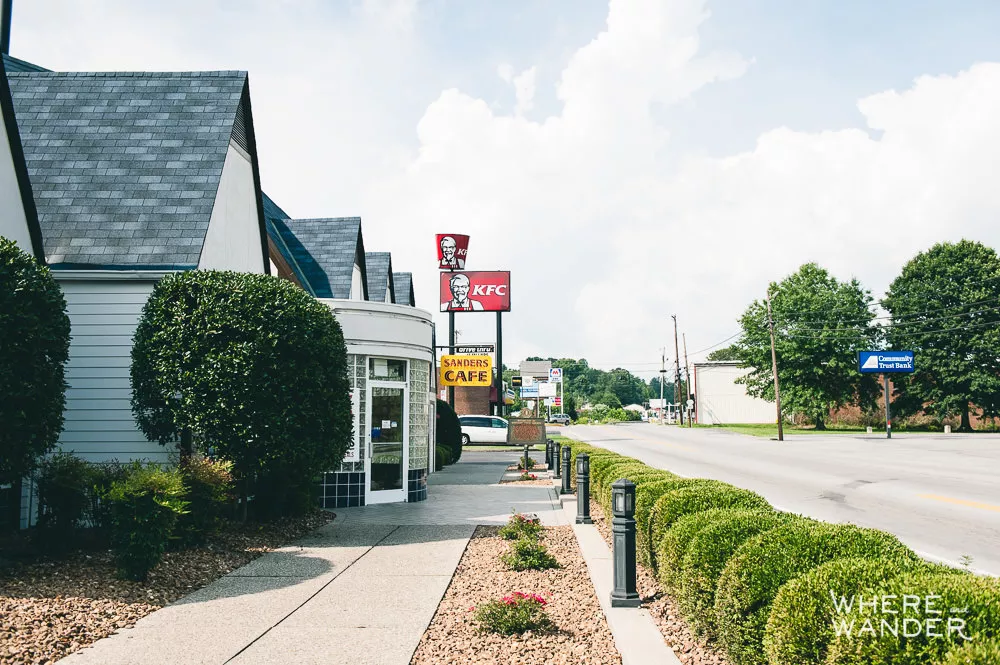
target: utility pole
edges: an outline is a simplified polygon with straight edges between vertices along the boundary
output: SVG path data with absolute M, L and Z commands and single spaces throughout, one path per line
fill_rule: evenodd
M 774 383 L 776 403 L 778 440 L 783 442 L 783 434 L 782 411 L 781 407 L 779 383 L 776 358 L 774 327 L 773 318 L 771 308 L 770 290 L 768 289 L 766 301 L 767 301 L 767 309 L 771 348 L 772 362 L 772 367 Z
M 659 424 L 661 425 L 665 424 L 665 415 L 664 392 L 664 384 L 666 371 L 665 366 L 665 347 L 661 347 L 661 359 L 660 382 L 660 413 Z
M 680 403 L 679 397 L 680 395 L 680 378 L 679 353 L 677 323 L 677 319 L 676 315 L 672 315 L 675 332 L 675 374 L 676 378 L 675 385 L 675 399 L 679 407 Z M 683 426 L 684 422 L 683 413 L 683 409 L 678 409 L 678 413 L 680 420 L 680 425 Z
M 690 399 L 691 392 L 690 373 L 686 345 L 686 334 L 682 334 L 683 341 L 685 364 L 686 390 L 685 401 L 685 407 L 687 407 L 687 400 Z M 688 410 L 688 426 L 692 427 L 692 421 L 691 412 Z

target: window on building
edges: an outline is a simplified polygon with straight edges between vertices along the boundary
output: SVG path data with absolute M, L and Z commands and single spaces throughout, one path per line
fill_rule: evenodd
M 382 358 L 369 358 L 369 378 L 376 380 L 405 382 L 407 375 L 407 366 L 405 360 Z

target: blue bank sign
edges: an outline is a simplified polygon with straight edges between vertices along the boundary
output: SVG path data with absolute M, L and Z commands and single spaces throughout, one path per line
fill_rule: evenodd
M 914 351 L 860 351 L 859 356 L 859 368 L 861 373 L 914 373 Z

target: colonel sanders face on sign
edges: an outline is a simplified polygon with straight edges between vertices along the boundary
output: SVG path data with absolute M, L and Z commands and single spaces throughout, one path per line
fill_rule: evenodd
M 442 238 L 440 244 L 443 257 L 440 264 L 441 268 L 464 269 L 464 259 L 460 258 L 456 256 L 457 244 L 454 238 L 447 236 Z
M 442 303 L 441 311 L 485 311 L 481 302 L 469 299 L 469 295 L 471 288 L 471 283 L 468 277 L 463 274 L 458 274 L 451 277 L 449 284 L 450 290 L 452 297 L 451 301 Z

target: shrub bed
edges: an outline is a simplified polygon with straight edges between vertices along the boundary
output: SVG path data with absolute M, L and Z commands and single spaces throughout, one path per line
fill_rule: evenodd
M 651 567 L 651 562 L 654 557 L 651 535 L 652 518 L 654 506 L 657 500 L 667 492 L 675 489 L 705 482 L 703 480 L 674 477 L 640 484 L 636 490 L 636 501 L 635 514 L 637 537 L 637 558 L 639 562 L 647 567 Z
M 848 622 L 855 620 L 849 634 L 845 630 L 831 642 L 827 661 L 839 665 L 923 665 L 944 659 L 950 650 L 963 646 L 970 640 L 975 643 L 1000 637 L 1000 580 L 967 574 L 911 572 L 895 577 L 885 584 L 871 586 L 864 590 L 865 597 L 876 595 L 881 599 L 886 599 L 898 613 L 894 615 L 882 613 L 881 601 L 876 609 L 854 607 L 849 615 L 837 615 Z M 867 619 L 874 625 L 874 633 L 858 634 Z M 902 602 L 904 595 L 917 599 L 916 606 L 905 607 Z M 886 628 L 883 620 L 898 628 L 898 637 Z
M 734 665 L 762 664 L 766 662 L 763 651 L 763 639 L 772 601 L 782 585 L 797 576 L 827 561 L 845 557 L 882 557 L 916 561 L 917 557 L 892 535 L 881 531 L 853 526 L 815 523 L 798 523 L 777 528 L 755 537 L 744 543 L 726 565 L 718 581 L 715 609 L 719 638 Z
M 1000 638 L 978 639 L 952 649 L 940 663 L 940 665 L 994 665 L 1000 662 Z

